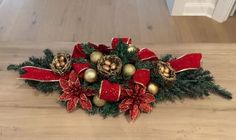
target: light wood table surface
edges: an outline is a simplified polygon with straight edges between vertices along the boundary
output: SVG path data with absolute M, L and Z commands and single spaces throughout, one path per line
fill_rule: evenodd
M 25 60 L 32 55 L 41 56 L 43 49 L 48 48 L 59 51 L 66 50 L 71 52 L 74 42 L 35 43 L 23 42 L 1 42 L 0 45 L 0 140 L 30 140 L 41 139 L 48 140 L 57 139 L 55 140 L 86 139 L 111 140 L 115 139 L 130 140 L 142 140 L 146 139 L 153 140 L 200 140 L 236 140 L 236 98 L 229 101 L 213 95 L 202 100 L 190 100 L 188 99 L 174 103 L 169 102 L 157 104 L 152 113 L 148 114 L 142 114 L 135 123 L 128 122 L 125 116 L 121 115 L 116 118 L 111 118 L 103 119 L 100 115 L 90 116 L 80 109 L 68 114 L 65 109 L 57 102 L 58 94 L 55 93 L 46 95 L 29 87 L 20 80 L 15 80 L 19 75 L 15 72 L 6 70 L 7 65 L 11 63 L 19 63 Z M 210 70 L 215 77 L 216 82 L 230 91 L 235 95 L 236 91 L 236 44 L 162 44 L 157 45 L 138 45 L 138 47 L 148 47 L 154 50 L 159 56 L 168 53 L 174 54 L 178 56 L 186 53 L 197 52 L 203 53 L 203 67 Z

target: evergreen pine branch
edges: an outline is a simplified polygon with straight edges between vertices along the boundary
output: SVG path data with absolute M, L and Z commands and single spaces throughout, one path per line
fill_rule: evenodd
M 161 78 L 159 76 L 159 81 L 155 81 L 159 84 L 162 85 L 160 89 L 160 90 L 156 96 L 157 101 L 164 101 L 166 100 L 173 101 L 177 99 L 192 98 L 194 99 L 199 98 L 203 98 L 204 96 L 208 96 L 212 93 L 218 95 L 227 99 L 231 99 L 232 97 L 231 93 L 222 88 L 218 85 L 215 84 L 212 76 L 211 76 L 209 71 L 206 71 L 201 68 L 197 70 L 191 70 L 182 72 L 177 74 L 177 79 L 173 85 L 169 86 L 169 87 L 160 83 Z
M 138 61 L 137 56 L 137 55 L 135 51 L 131 52 L 128 52 L 127 47 L 128 49 L 128 44 L 126 44 L 121 41 L 117 44 L 117 45 L 115 49 L 113 51 L 112 50 L 110 54 L 115 55 L 116 55 L 121 59 L 123 64 L 134 63 L 137 59 Z
M 95 51 L 95 49 L 90 46 L 89 43 L 84 43 L 83 45 L 82 43 L 82 48 L 84 53 L 89 56 L 91 53 Z
M 107 103 L 102 107 L 98 107 L 95 105 L 93 105 L 92 111 L 87 111 L 88 113 L 93 115 L 98 114 L 99 114 L 105 118 L 110 116 L 115 117 L 119 115 L 120 113 L 118 106 L 120 102 L 110 103 L 109 102 Z
M 167 62 L 168 61 L 173 58 L 171 54 L 167 54 L 161 57 L 161 61 Z
M 211 82 L 209 84 L 208 82 L 209 89 L 208 90 L 213 93 L 222 97 L 226 99 L 232 99 L 232 94 L 218 85 L 214 84 L 216 83 Z

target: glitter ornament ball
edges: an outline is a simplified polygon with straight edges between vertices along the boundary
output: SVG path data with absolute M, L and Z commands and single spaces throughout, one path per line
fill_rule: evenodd
M 96 81 L 97 79 L 97 73 L 94 69 L 90 68 L 86 70 L 84 74 L 84 80 L 90 83 L 92 83 Z

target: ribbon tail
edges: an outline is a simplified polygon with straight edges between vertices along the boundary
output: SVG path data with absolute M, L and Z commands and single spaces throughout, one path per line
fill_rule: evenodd
M 26 72 L 23 74 L 21 74 L 19 79 L 30 80 L 42 82 L 58 82 L 60 78 L 61 78 L 65 77 L 64 78 L 68 77 L 68 75 L 63 76 L 57 75 L 51 70 L 50 69 L 46 69 L 32 66 L 26 66 L 21 68 Z
M 181 72 L 183 71 L 195 69 L 199 69 L 201 66 L 201 62 L 202 54 L 200 53 L 194 53 L 190 54 L 187 54 L 183 56 L 176 59 L 174 59 L 170 61 L 169 62 L 169 63 L 173 69 L 177 72 Z

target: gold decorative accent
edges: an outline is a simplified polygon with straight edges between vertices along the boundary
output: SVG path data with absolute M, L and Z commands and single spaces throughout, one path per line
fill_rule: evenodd
M 147 87 L 148 91 L 154 95 L 158 93 L 159 89 L 158 85 L 154 83 L 150 82 Z
M 55 55 L 53 60 L 51 64 L 50 65 L 51 69 L 53 72 L 62 76 L 66 74 L 66 72 L 70 71 L 71 67 L 71 58 L 70 54 L 66 53 L 57 53 L 59 54 Z
M 127 51 L 131 53 L 132 52 L 137 52 L 138 49 L 137 49 L 135 45 L 131 44 L 129 44 L 127 50 Z
M 99 60 L 97 64 L 97 68 L 99 73 L 104 76 L 107 77 L 119 74 L 121 71 L 122 66 L 122 62 L 120 58 L 118 56 L 114 55 L 108 55 L 104 56 L 100 59 Z
M 95 51 L 91 53 L 90 56 L 90 61 L 94 63 L 97 63 L 99 60 L 99 58 L 100 60 L 103 55 L 100 51 Z
M 99 99 L 101 98 L 97 95 L 96 94 L 93 98 L 93 102 L 96 106 L 101 107 L 105 105 L 106 103 L 106 101 L 102 99 Z
M 176 71 L 172 68 L 168 62 L 167 63 L 162 61 L 159 61 L 157 64 L 158 70 L 158 74 L 160 74 L 163 78 L 164 79 L 167 81 L 175 81 L 176 79 Z
M 136 69 L 134 65 L 132 64 L 126 64 L 125 66 L 124 64 L 123 71 L 123 75 L 130 76 L 131 76 L 135 73 Z
M 98 96 L 99 96 L 100 99 L 102 87 L 103 81 L 101 81 L 99 92 Z
M 84 74 L 84 80 L 90 83 L 92 83 L 96 81 L 97 79 L 97 74 L 96 70 L 95 70 L 91 68 L 90 68 L 86 70 Z

